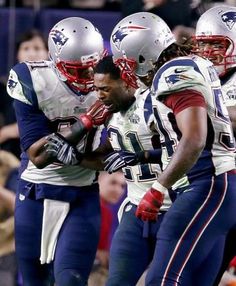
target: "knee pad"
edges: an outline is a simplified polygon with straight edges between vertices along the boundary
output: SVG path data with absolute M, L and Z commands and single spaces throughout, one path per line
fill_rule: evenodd
M 87 279 L 83 278 L 80 273 L 76 270 L 72 269 L 64 269 L 64 270 L 57 274 L 55 274 L 56 285 L 59 286 L 87 286 Z

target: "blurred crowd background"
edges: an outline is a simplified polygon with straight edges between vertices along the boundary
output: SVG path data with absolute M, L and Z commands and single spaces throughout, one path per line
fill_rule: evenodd
M 20 276 L 17 270 L 17 265 L 14 252 L 14 207 L 15 193 L 17 186 L 17 171 L 19 166 L 20 148 L 17 127 L 12 102 L 5 89 L 9 70 L 15 63 L 27 60 L 43 60 L 48 58 L 47 49 L 47 36 L 51 28 L 61 19 L 72 16 L 84 17 L 91 21 L 100 31 L 104 38 L 108 52 L 110 53 L 109 40 L 112 29 L 121 18 L 133 13 L 141 11 L 151 11 L 164 19 L 175 34 L 178 41 L 182 42 L 193 35 L 196 22 L 201 14 L 212 6 L 224 3 L 228 5 L 236 6 L 236 0 L 228 0 L 224 2 L 192 0 L 0 0 L 0 105 L 0 286 L 18 286 L 22 285 Z M 109 249 L 112 236 L 118 223 L 116 214 L 120 204 L 126 193 L 125 180 L 121 172 L 109 175 L 104 172 L 99 176 L 102 212 L 102 222 L 101 237 L 93 270 L 88 286 L 101 286 L 105 284 L 109 259 Z M 231 286 L 236 285 L 235 275 L 236 271 L 236 258 L 231 264 L 228 271 L 222 281 L 221 286 Z M 143 285 L 142 278 L 139 285 Z

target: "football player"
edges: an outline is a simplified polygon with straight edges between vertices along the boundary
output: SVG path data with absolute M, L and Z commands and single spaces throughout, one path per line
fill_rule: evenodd
M 152 109 L 155 119 L 155 126 L 159 133 L 162 146 L 162 159 L 164 171 L 159 175 L 157 180 L 141 199 L 136 211 L 136 216 L 145 221 L 156 221 L 168 188 L 172 187 L 178 194 L 176 199 L 166 214 L 158 230 L 154 256 L 146 277 L 146 285 L 212 285 L 220 265 L 226 234 L 232 229 L 236 222 L 234 211 L 236 196 L 234 189 L 236 179 L 234 155 L 235 147 L 234 140 L 227 110 L 223 102 L 220 82 L 216 72 L 211 62 L 197 56 L 186 56 L 188 51 L 177 45 L 172 33 L 166 23 L 160 18 L 152 13 L 140 12 L 131 15 L 121 20 L 113 30 L 111 37 L 111 45 L 114 61 L 121 68 L 122 76 L 127 84 L 134 87 L 138 86 L 138 79 L 150 82 L 150 78 L 154 76 L 151 87 L 152 97 Z
M 208 10 L 204 13 L 202 15 L 199 19 L 196 26 L 195 47 L 193 52 L 207 58 L 212 61 L 221 81 L 223 95 L 235 133 L 236 123 L 236 46 L 236 8 L 234 7 L 223 5 L 219 5 Z M 236 230 L 232 230 L 226 240 L 226 245 L 222 267 L 216 280 L 214 285 L 218 285 L 222 276 L 222 275 L 227 268 L 231 259 L 236 255 L 235 240 L 236 242 Z
M 159 136 L 153 127 L 154 120 L 150 90 L 144 85 L 136 91 L 125 83 L 121 78 L 119 68 L 114 65 L 111 55 L 102 59 L 96 66 L 94 70 L 94 84 L 99 98 L 106 106 L 109 111 L 112 115 L 106 123 L 106 128 L 108 137 L 107 141 L 96 150 L 90 153 L 86 153 L 79 164 L 90 168 L 103 169 L 105 162 L 105 170 L 110 173 L 114 172 L 123 167 L 123 172 L 125 176 L 127 184 L 127 197 L 122 204 L 118 214 L 120 223 L 113 238 L 110 253 L 109 276 L 107 284 L 118 285 L 135 285 L 142 274 L 148 266 L 152 258 L 156 240 L 156 233 L 165 214 L 174 198 L 174 194 L 166 192 L 166 196 L 158 217 L 158 221 L 154 222 L 144 222 L 139 220 L 135 215 L 137 206 L 147 190 L 156 180 L 161 168 L 160 164 L 151 164 L 152 161 L 156 162 L 160 162 L 161 154 L 161 149 L 154 149 L 159 147 Z M 55 144 L 49 144 L 50 150 L 56 150 Z M 128 268 L 135 269 L 135 271 L 127 271 Z
M 39 286 L 54 285 L 51 276 L 51 270 L 52 260 L 56 284 L 60 286 L 87 285 L 87 280 L 94 261 L 98 243 L 100 227 L 100 209 L 97 179 L 97 172 L 76 165 L 78 161 L 77 154 L 87 152 L 96 148 L 100 144 L 101 129 L 94 126 L 104 123 L 92 120 L 94 115 L 101 112 L 105 121 L 106 109 L 97 99 L 93 84 L 93 68 L 105 54 L 103 39 L 96 27 L 88 20 L 77 17 L 70 17 L 58 22 L 49 33 L 48 41 L 50 61 L 32 62 L 25 62 L 18 64 L 11 70 L 7 85 L 9 95 L 14 98 L 14 103 L 20 135 L 21 145 L 23 151 L 22 156 L 18 192 L 16 201 L 15 220 L 16 253 L 24 285 Z M 46 152 L 48 141 L 58 137 L 59 153 Z M 73 148 L 69 148 L 67 139 L 73 143 Z M 69 149 L 69 157 L 64 155 Z M 89 106 L 91 111 L 85 113 Z
M 212 61 L 221 81 L 222 87 L 222 91 L 234 130 L 236 127 L 236 82 L 236 49 L 235 45 L 236 41 L 236 8 L 234 7 L 223 5 L 219 5 L 207 10 L 199 19 L 196 26 L 195 47 L 193 52 Z
M 108 155 L 105 160 L 105 169 L 109 172 L 113 172 L 122 167 L 127 183 L 127 197 L 122 204 L 118 214 L 120 221 L 119 225 L 112 240 L 110 252 L 109 275 L 107 285 L 135 285 L 142 274 L 148 266 L 152 258 L 156 240 L 156 234 L 165 213 L 171 204 L 172 198 L 167 190 L 165 199 L 156 222 L 145 222 L 141 221 L 135 216 L 135 212 L 140 201 L 146 192 L 156 180 L 161 170 L 160 164 L 151 164 L 150 156 L 155 156 L 155 162 L 160 162 L 161 152 L 155 152 L 154 149 L 159 147 L 159 136 L 153 127 L 154 119 L 152 111 L 152 106 L 150 90 L 144 85 L 134 93 L 134 89 L 126 84 L 120 77 L 120 69 L 114 65 L 111 55 L 102 59 L 95 68 L 94 82 L 98 96 L 112 114 L 112 116 L 106 124 L 107 132 L 110 144 L 115 151 Z M 127 271 L 127 269 L 132 269 L 135 271 Z

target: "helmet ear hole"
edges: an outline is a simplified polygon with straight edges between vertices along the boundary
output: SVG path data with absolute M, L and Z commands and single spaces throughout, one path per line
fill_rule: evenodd
M 137 12 L 124 18 L 116 25 L 111 34 L 110 43 L 111 48 L 114 60 L 122 58 L 135 61 L 136 66 L 133 72 L 141 77 L 146 76 L 147 72 L 153 68 L 153 63 L 157 61 L 160 53 L 176 41 L 173 34 L 167 24 L 161 18 L 154 14 L 149 12 Z
M 145 61 L 145 59 L 143 55 L 139 55 L 139 63 L 144 63 Z

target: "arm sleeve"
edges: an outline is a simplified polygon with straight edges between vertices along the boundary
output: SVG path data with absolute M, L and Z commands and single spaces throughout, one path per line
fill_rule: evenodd
M 45 115 L 39 108 L 37 95 L 35 91 L 33 81 L 30 70 L 26 63 L 21 63 L 14 66 L 10 73 L 7 85 L 7 89 L 9 94 L 14 100 L 14 107 L 20 135 L 21 147 L 25 152 L 30 146 L 41 138 L 51 133 L 49 129 L 49 119 Z
M 41 138 L 51 133 L 49 126 L 49 120 L 44 114 L 44 113 L 37 108 L 31 105 L 26 104 L 20 101 L 15 99 L 14 102 L 14 106 L 16 114 L 17 121 L 19 129 L 21 145 L 24 151 L 26 151 L 30 146 Z
M 194 90 L 183 90 L 185 91 L 176 92 L 171 94 L 164 100 L 164 104 L 168 107 L 173 110 L 173 112 L 175 115 L 182 111 L 183 110 L 189 107 L 197 106 L 206 108 L 206 103 L 204 98 L 202 94 Z

